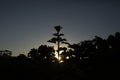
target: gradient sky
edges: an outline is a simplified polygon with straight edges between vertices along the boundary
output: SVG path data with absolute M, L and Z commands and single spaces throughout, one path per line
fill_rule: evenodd
M 120 32 L 120 1 L 118 0 L 0 0 L 0 50 L 4 50 L 7 49 L 13 51 L 13 55 L 23 54 L 27 54 L 30 50 L 32 48 L 36 48 L 42 44 L 52 45 L 50 44 L 52 43 L 48 43 L 47 40 L 51 39 L 52 35 L 55 31 L 53 27 L 57 25 L 61 25 L 63 27 L 62 32 L 63 32 L 70 43 L 77 43 L 81 41 L 86 40 L 93 39 L 95 35 L 99 36 L 103 38 L 107 38 L 108 35 L 113 34 L 116 32 Z

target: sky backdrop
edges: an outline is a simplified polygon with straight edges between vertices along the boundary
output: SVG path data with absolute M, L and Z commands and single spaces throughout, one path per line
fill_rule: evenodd
M 116 32 L 120 32 L 120 1 L 118 0 L 0 0 L 0 50 L 5 50 L 5 49 L 13 51 L 13 55 L 26 54 L 33 48 L 37 48 L 42 44 L 53 45 L 51 44 L 46 41 L 52 38 L 52 34 L 55 33 L 54 26 L 59 25 L 61 25 L 63 28 L 61 32 L 65 34 L 65 38 L 67 38 L 70 43 L 78 43 L 81 41 L 86 40 L 93 39 L 95 35 L 99 36 L 103 38 L 107 38 L 108 35 L 113 34 Z

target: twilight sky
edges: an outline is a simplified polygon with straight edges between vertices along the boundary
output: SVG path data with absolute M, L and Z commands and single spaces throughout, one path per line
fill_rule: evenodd
M 120 1 L 118 0 L 0 0 L 0 46 L 0 50 L 4 50 L 7 49 L 13 51 L 13 55 L 23 54 L 27 54 L 30 50 L 32 48 L 36 48 L 42 44 L 52 45 L 53 44 L 47 42 L 47 40 L 51 39 L 52 35 L 55 31 L 53 27 L 57 25 L 61 25 L 63 27 L 62 31 L 65 35 L 65 39 L 66 37 L 70 43 L 77 43 L 81 41 L 86 40 L 93 39 L 95 35 L 99 36 L 103 38 L 107 38 L 108 35 L 113 34 L 116 32 L 120 32 Z

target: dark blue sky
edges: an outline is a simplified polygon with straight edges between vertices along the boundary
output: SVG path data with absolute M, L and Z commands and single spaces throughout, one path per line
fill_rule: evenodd
M 36 48 L 40 45 L 42 44 L 46 44 L 51 45 L 50 43 L 47 43 L 47 39 L 48 41 L 52 36 L 52 34 L 56 31 L 52 28 L 57 25 L 61 25 L 63 28 L 62 32 L 64 33 L 69 42 L 73 43 L 77 43 L 84 40 L 93 39 L 95 35 L 97 35 L 106 39 L 108 35 L 113 34 L 116 32 L 120 32 L 120 1 L 118 0 L 0 0 L 0 46 L 0 50 L 7 49 L 13 51 L 13 55 L 17 55 L 22 53 L 27 54 L 30 50 L 32 48 Z

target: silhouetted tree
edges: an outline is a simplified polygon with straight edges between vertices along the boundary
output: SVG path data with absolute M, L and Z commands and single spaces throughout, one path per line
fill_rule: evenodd
M 8 50 L 0 50 L 0 56 L 11 56 L 12 55 L 12 51 Z
M 95 39 L 93 39 L 93 42 L 97 50 L 101 50 L 100 51 L 109 49 L 109 48 L 108 44 L 106 40 L 101 38 L 102 37 L 95 36 Z
M 86 79 L 93 79 L 98 78 L 103 79 L 108 78 L 106 79 L 115 78 L 119 78 L 120 64 L 120 33 L 118 32 L 117 31 L 114 35 L 110 35 L 107 39 L 100 38 L 102 37 L 95 36 L 95 38 L 91 40 L 85 40 L 80 42 L 80 43 L 69 45 L 69 49 L 68 49 L 65 47 L 60 47 L 60 45 L 62 42 L 60 38 L 59 42 L 59 51 L 61 50 L 63 51 L 61 54 L 63 62 L 58 65 L 58 61 L 59 62 L 55 57 L 54 53 L 55 53 L 53 46 L 41 45 L 36 49 L 35 48 L 31 49 L 29 53 L 27 58 L 24 54 L 20 54 L 19 56 L 12 56 L 8 53 L 12 53 L 8 50 L 1 50 L 0 53 L 0 75 L 2 80 L 2 78 L 5 80 L 11 79 L 16 80 L 26 79 L 33 80 L 37 79 L 46 80 L 50 79 L 54 80 L 58 80 L 63 79 L 63 80 L 68 79 Z M 57 43 L 58 45 L 58 34 L 60 35 L 64 35 L 63 34 L 57 33 L 53 34 L 56 35 L 54 39 L 50 41 L 53 41 L 53 43 L 55 38 L 55 43 Z M 13 77 L 11 76 L 16 75 Z
M 74 55 L 76 57 L 71 57 L 75 59 L 72 59 L 76 62 L 79 62 L 80 60 L 80 45 L 78 44 L 72 44 L 74 45 L 69 45 L 69 48 L 72 48 L 73 50 L 72 49 L 70 53 L 73 54 L 70 56 Z
M 107 41 L 109 45 L 110 55 L 111 53 L 111 58 L 115 60 L 118 59 L 119 59 L 120 55 L 120 33 L 118 32 L 116 32 L 115 35 L 112 35 L 108 36 Z
M 26 59 L 27 58 L 26 55 L 22 54 L 20 54 L 16 57 L 22 59 Z
M 50 62 L 52 62 L 52 61 L 55 57 L 54 52 L 55 54 L 54 48 L 50 46 L 45 45 L 41 45 L 40 47 L 39 45 L 38 52 L 39 58 L 42 60 L 46 60 Z
M 115 35 L 115 40 L 116 50 L 118 54 L 120 51 L 119 52 L 120 48 L 120 32 L 116 32 Z
M 63 28 L 60 26 L 56 26 L 54 27 L 57 32 L 58 33 L 54 33 L 53 36 L 55 36 L 51 39 L 47 41 L 58 45 L 58 51 L 57 49 L 58 55 L 59 57 L 60 45 L 61 44 L 69 44 L 69 43 L 65 41 L 68 41 L 64 38 L 61 37 L 65 35 L 62 33 L 60 33 L 60 30 Z
M 73 53 L 72 51 L 73 55 L 75 55 L 74 60 L 75 58 L 75 61 L 79 63 L 80 62 L 85 61 L 85 60 L 90 58 L 94 53 L 95 51 L 95 47 L 92 43 L 92 41 L 88 40 L 84 40 L 86 41 L 81 41 L 80 43 L 71 45 L 69 47 L 73 49 Z
M 55 59 L 55 55 L 54 54 L 55 52 L 53 47 L 52 46 L 42 45 L 41 46 L 40 45 L 38 49 L 32 48 L 34 49 L 30 49 L 32 50 L 28 53 L 28 57 L 30 57 L 30 58 L 38 60 L 42 62 L 53 62 L 51 61 Z
M 38 57 L 38 53 L 37 49 L 33 48 L 33 50 L 32 48 L 28 54 L 28 57 L 35 59 Z

